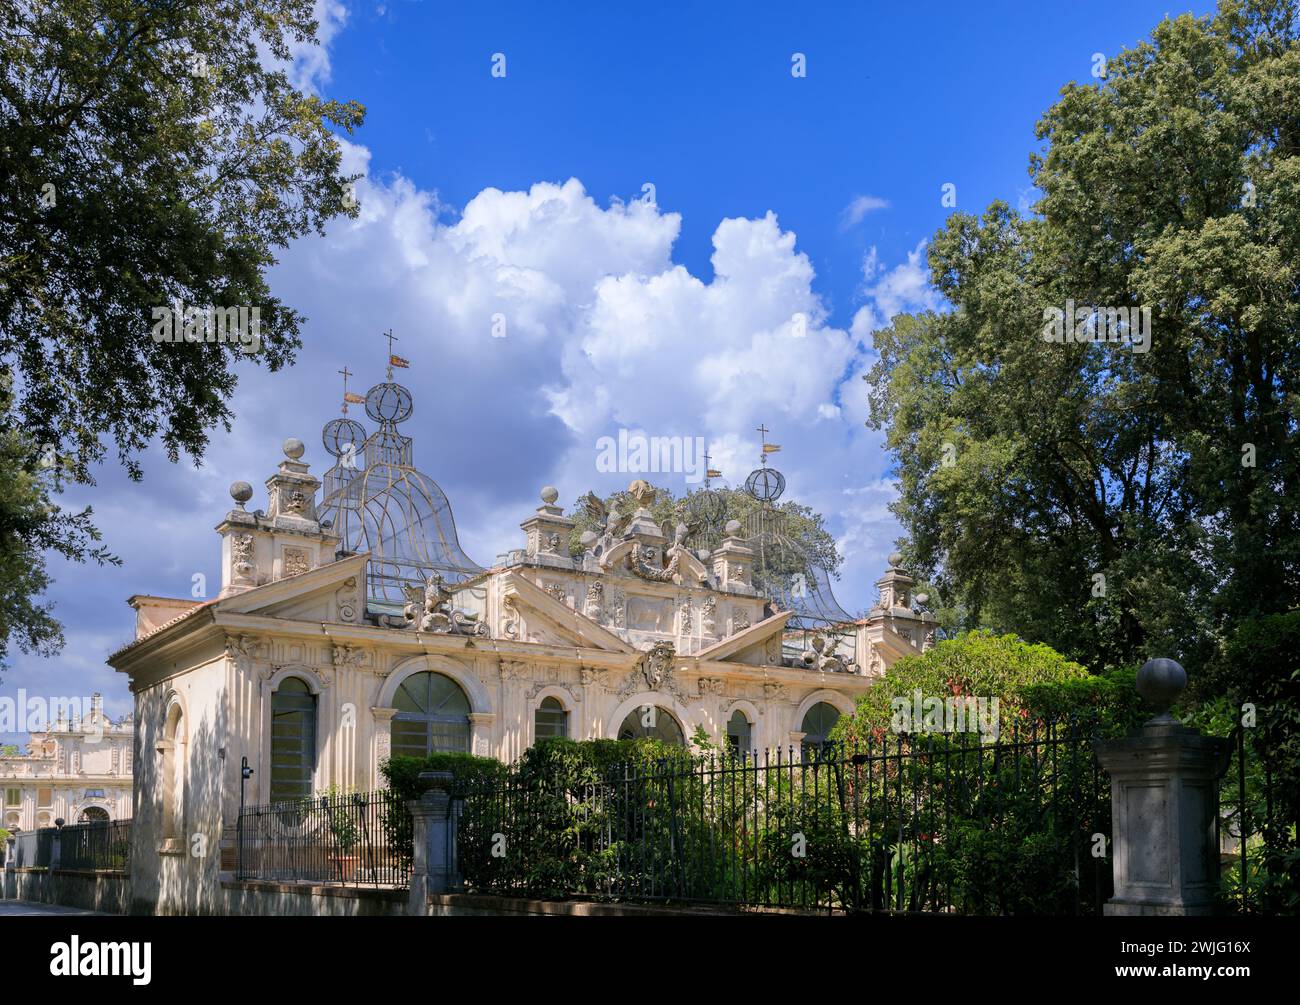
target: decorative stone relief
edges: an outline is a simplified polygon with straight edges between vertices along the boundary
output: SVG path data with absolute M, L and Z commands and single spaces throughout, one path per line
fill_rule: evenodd
M 788 690 L 785 684 L 777 682 L 766 682 L 763 687 L 765 700 L 769 702 L 777 702 L 786 701 L 788 694 Z
M 679 634 L 687 637 L 693 633 L 693 624 L 691 603 L 689 595 L 680 598 L 678 606 Z
M 227 636 L 225 654 L 227 658 L 234 660 L 238 669 L 246 673 L 250 668 L 260 642 L 254 637 L 242 634 L 238 636 Z
M 604 584 L 598 580 L 594 580 L 587 585 L 584 613 L 590 619 L 598 621 L 602 618 L 604 595 Z
M 716 597 L 710 594 L 706 599 L 701 609 L 701 627 L 704 634 L 709 635 L 716 635 L 717 629 L 717 604 Z
M 765 659 L 768 665 L 782 665 L 782 643 L 779 635 L 775 635 L 767 640 L 765 647 Z
M 444 634 L 476 636 L 488 636 L 488 626 L 474 614 L 454 608 L 451 602 L 452 592 L 446 587 L 444 578 L 435 570 L 430 573 L 424 588 L 406 587 L 407 602 L 402 613 L 406 629 L 417 631 Z
M 347 579 L 335 595 L 339 619 L 345 623 L 355 623 L 360 620 L 361 606 L 358 577 L 353 576 Z
M 747 610 L 743 607 L 737 606 L 732 608 L 732 629 L 731 634 L 734 634 L 745 629 L 751 627 L 750 619 Z
M 503 681 L 515 680 L 527 677 L 528 664 L 520 661 L 501 659 L 499 666 L 499 676 Z
M 582 685 L 605 687 L 608 675 L 608 671 L 604 668 L 584 667 L 580 669 Z
M 345 645 L 334 645 L 332 651 L 332 661 L 335 666 L 357 668 L 364 662 L 365 653 L 361 648 Z
M 519 613 L 515 603 L 515 594 L 504 597 L 502 603 L 505 619 L 503 633 L 506 638 L 513 639 L 518 639 L 520 630 Z
M 254 547 L 254 538 L 250 533 L 235 534 L 231 539 L 233 579 L 238 580 L 252 580 L 255 570 Z
M 723 680 L 719 678 L 700 678 L 697 683 L 698 691 L 700 697 L 721 695 L 724 690 L 725 684 Z
M 285 548 L 283 554 L 283 561 L 282 568 L 284 577 L 299 575 L 310 570 L 310 554 L 306 549 L 292 548 Z
M 565 586 L 561 583 L 556 582 L 545 585 L 545 592 L 562 604 L 568 607 L 568 596 Z
M 625 629 L 627 620 L 627 605 L 626 594 L 621 590 L 616 589 L 610 592 L 608 605 L 606 609 L 605 620 L 617 629 Z

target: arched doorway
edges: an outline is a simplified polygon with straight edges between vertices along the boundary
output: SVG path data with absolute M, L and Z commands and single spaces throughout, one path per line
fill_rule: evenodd
M 659 706 L 647 704 L 634 709 L 627 715 L 620 726 L 617 736 L 619 740 L 640 739 L 656 739 L 668 744 L 682 746 L 686 745 L 682 727 L 671 713 Z
M 106 823 L 110 821 L 110 816 L 107 810 L 101 807 L 95 806 L 90 806 L 81 811 L 78 821 L 80 823 Z

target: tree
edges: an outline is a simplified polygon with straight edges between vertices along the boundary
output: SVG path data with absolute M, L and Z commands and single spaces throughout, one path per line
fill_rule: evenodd
M 825 528 L 824 517 L 810 508 L 787 500 L 774 508 L 785 520 L 787 533 L 805 559 L 822 567 L 832 576 L 837 575 L 842 561 L 833 537 Z M 678 522 L 692 522 L 691 502 L 704 490 L 696 489 L 677 499 L 668 488 L 655 487 L 655 493 L 649 507 L 653 520 L 671 536 Z M 716 521 L 719 531 L 732 519 L 743 522 L 760 507 L 760 503 L 741 489 L 719 488 L 708 490 L 722 501 L 722 510 Z M 587 530 L 600 534 L 602 529 L 581 499 L 568 515 L 576 522 L 570 541 L 570 553 L 577 556 L 582 554 L 581 537 Z M 601 500 L 607 510 L 616 507 L 619 513 L 627 515 L 635 511 L 636 503 L 627 491 L 620 490 Z M 793 574 L 805 570 L 790 563 L 790 569 L 768 569 L 769 575 Z M 784 562 L 795 563 L 795 557 L 785 555 Z
M 24 434 L 4 441 L 24 485 L 6 499 L 0 562 L 6 615 L 35 610 L 37 628 L 19 636 L 20 643 L 57 641 L 47 607 L 31 606 L 47 582 L 42 567 L 25 564 L 33 548 L 49 547 L 77 560 L 107 560 L 84 513 L 73 519 L 53 508 L 42 521 L 34 473 L 45 468 L 87 485 L 110 443 L 133 479 L 142 477 L 138 454 L 157 436 L 171 459 L 201 459 L 213 426 L 228 428 L 237 361 L 245 358 L 275 371 L 293 361 L 303 317 L 271 294 L 265 278 L 277 250 L 341 213 L 356 214 L 334 129 L 353 130 L 364 118 L 361 105 L 321 99 L 292 85 L 285 71 L 292 44 L 315 44 L 311 0 L 19 0 L 6 6 L 0 27 L 0 380 L 12 396 L 5 414 Z M 205 340 L 201 323 L 209 306 L 243 324 L 228 342 Z M 186 342 L 155 341 L 164 307 L 191 325 Z
M 897 318 L 873 339 L 881 357 L 869 375 L 872 426 L 886 429 L 902 489 L 895 511 L 909 534 L 905 553 L 972 625 L 991 625 L 1042 641 L 1095 669 L 1123 666 L 1156 654 L 1178 657 L 1194 672 L 1213 660 L 1232 621 L 1255 614 L 1286 609 L 1300 600 L 1300 190 L 1300 34 L 1294 5 L 1275 0 L 1228 1 L 1213 18 L 1165 20 L 1144 43 L 1113 58 L 1101 83 L 1068 86 L 1037 126 L 1046 151 L 1031 158 L 1031 177 L 1042 195 L 1031 218 L 994 202 L 981 217 L 954 213 L 929 249 L 932 278 L 955 310 Z M 1062 343 L 1058 313 L 1070 305 L 1081 330 Z

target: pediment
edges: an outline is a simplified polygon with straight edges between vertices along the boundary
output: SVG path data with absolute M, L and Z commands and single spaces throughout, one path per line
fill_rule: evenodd
M 524 613 L 529 632 L 538 636 L 533 641 L 555 645 L 567 645 L 627 654 L 636 653 L 636 649 L 614 633 L 553 597 L 531 581 L 515 572 L 509 572 L 503 578 L 503 584 L 516 605 Z
M 696 658 L 700 660 L 754 664 L 770 663 L 766 658 L 767 649 L 775 637 L 778 645 L 788 621 L 794 612 L 784 611 L 758 622 L 750 627 L 725 638 L 697 653 Z
M 256 587 L 219 601 L 217 607 L 220 612 L 246 614 L 289 620 L 334 623 L 359 623 L 364 619 L 365 607 L 364 585 L 368 555 L 362 554 L 325 565 L 301 574 Z

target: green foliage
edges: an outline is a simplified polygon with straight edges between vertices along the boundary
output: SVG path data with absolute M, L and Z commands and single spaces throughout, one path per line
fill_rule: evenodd
M 46 457 L 33 449 L 33 443 L 13 424 L 12 396 L 6 391 L 0 371 L 0 469 L 6 473 L 0 480 L 0 672 L 4 669 L 11 641 L 24 651 L 50 657 L 63 645 L 62 630 L 48 603 L 38 602 L 50 582 L 46 561 L 49 550 L 68 559 L 88 558 L 103 564 L 120 565 L 120 560 L 96 544 L 101 536 L 90 521 L 91 508 L 69 513 L 51 501 L 63 484 L 63 470 L 52 457 L 49 466 L 42 466 Z
M 1296 6 L 1285 0 L 1227 0 L 1213 17 L 1181 16 L 1159 22 L 1147 40 L 1109 60 L 1105 81 L 1067 85 L 1037 126 L 1045 149 L 1031 158 L 1031 179 L 1043 196 L 1028 218 L 997 202 L 979 216 L 955 212 L 928 248 L 933 281 L 955 310 L 897 318 L 873 336 L 880 358 L 868 376 L 872 427 L 885 429 L 902 491 L 894 510 L 909 535 L 904 555 L 970 627 L 992 626 L 1038 640 L 1096 670 L 1136 665 L 1153 655 L 1178 658 L 1196 679 L 1241 617 L 1285 611 L 1300 602 L 1300 281 L 1300 40 Z M 1153 332 L 1148 353 L 1113 344 L 1049 343 L 1042 338 L 1046 308 L 1064 308 L 1068 299 L 1079 307 L 1150 307 Z
M 1261 824 L 1258 875 L 1247 880 L 1256 883 L 1257 902 L 1271 913 L 1296 913 L 1300 908 L 1300 845 L 1296 830 L 1300 815 L 1300 609 L 1243 621 L 1227 645 L 1226 661 L 1237 670 L 1238 689 L 1231 707 L 1220 706 L 1210 724 L 1221 730 L 1241 722 L 1256 765 L 1248 782 L 1245 831 L 1250 832 L 1253 824 Z M 1264 800 L 1263 772 L 1269 776 L 1268 800 Z
M 455 783 L 463 786 L 483 782 L 490 782 L 504 776 L 507 767 L 495 759 L 464 753 L 432 753 L 423 758 L 407 756 L 394 756 L 381 761 L 379 768 L 388 789 L 403 800 L 419 799 L 425 789 L 417 778 L 422 771 L 451 771 Z
M 833 537 L 826 529 L 824 517 L 810 508 L 787 500 L 774 508 L 785 517 L 789 535 L 809 560 L 836 576 L 842 562 Z M 649 507 L 652 517 L 670 536 L 678 522 L 689 522 L 689 509 L 691 498 L 703 489 L 694 489 L 678 500 L 668 488 L 656 487 L 653 501 Z M 724 500 L 724 511 L 719 521 L 719 529 L 732 519 L 744 521 L 758 509 L 760 504 L 741 489 L 717 488 L 710 490 Z M 576 556 L 583 554 L 580 539 L 584 532 L 591 531 L 599 534 L 602 529 L 594 523 L 584 505 L 579 504 L 568 514 L 575 522 L 570 541 L 570 553 Z M 630 513 L 635 509 L 636 503 L 626 491 L 618 491 L 602 500 L 607 508 L 617 507 L 620 513 Z M 774 576 L 807 571 L 792 564 L 788 569 L 772 568 L 768 573 Z
M 1072 714 L 1080 710 L 1070 705 L 1070 698 L 1096 705 L 1119 700 L 1120 683 L 1091 677 L 1086 670 L 1045 645 L 1026 643 L 1011 635 L 998 636 L 988 631 L 970 631 L 940 642 L 924 653 L 903 657 L 886 670 L 884 676 L 859 698 L 854 713 L 838 720 L 831 737 L 850 746 L 864 742 L 868 736 L 879 737 L 891 729 L 895 698 L 912 707 L 915 692 L 919 691 L 923 700 L 970 697 L 999 699 L 999 730 L 1009 730 L 1032 714 L 1049 717 L 1048 713 Z
M 326 100 L 294 86 L 279 62 L 291 60 L 290 49 L 315 40 L 312 0 L 139 3 L 135 0 L 46 0 L 7 5 L 0 27 L 0 389 L 15 400 L 4 404 L 6 429 L 0 450 L 5 475 L 0 494 L 0 640 L 16 632 L 21 644 L 47 652 L 60 644 L 58 625 L 36 599 L 49 583 L 38 552 L 49 547 L 70 559 L 107 561 L 86 512 L 42 511 L 61 477 L 89 484 L 93 467 L 112 448 L 133 479 L 142 477 L 138 455 L 158 436 L 171 459 L 202 458 L 212 427 L 229 428 L 237 364 L 243 359 L 276 370 L 293 362 L 304 317 L 272 295 L 266 278 L 279 250 L 340 214 L 356 216 L 335 130 L 353 131 L 364 114 L 357 103 Z M 259 307 L 261 349 L 248 354 L 235 344 L 154 342 L 153 307 Z M 39 482 L 36 471 L 48 467 L 56 482 Z

